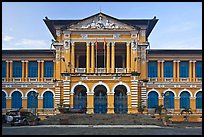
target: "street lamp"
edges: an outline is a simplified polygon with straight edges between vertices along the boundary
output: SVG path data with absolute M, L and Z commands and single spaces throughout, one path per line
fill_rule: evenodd
M 36 115 L 37 110 L 37 106 L 35 105 L 37 105 L 36 100 L 37 102 L 38 98 L 39 93 L 34 92 L 36 93 L 32 92 L 31 94 L 33 98 L 34 102 L 34 114 Z

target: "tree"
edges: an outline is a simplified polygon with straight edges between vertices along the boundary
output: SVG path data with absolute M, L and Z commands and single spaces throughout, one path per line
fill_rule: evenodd
M 181 115 L 185 114 L 184 119 L 185 117 L 185 121 L 188 121 L 188 116 L 189 118 L 190 114 L 193 114 L 191 110 L 191 108 L 185 108 L 181 111 Z
M 139 101 L 141 102 L 138 102 L 138 113 L 139 111 L 142 115 L 146 107 L 143 103 L 143 101 Z

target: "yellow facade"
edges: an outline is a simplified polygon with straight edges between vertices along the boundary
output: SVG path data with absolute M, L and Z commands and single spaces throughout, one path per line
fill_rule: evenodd
M 93 16 L 68 27 L 63 30 L 55 26 L 50 26 L 55 28 L 55 34 L 53 35 L 56 40 L 53 44 L 55 49 L 51 51 L 32 52 L 19 55 L 14 52 L 3 53 L 2 60 L 6 62 L 6 77 L 2 79 L 2 90 L 6 95 L 6 108 L 2 108 L 3 111 L 12 109 L 12 93 L 19 90 L 22 94 L 22 108 L 27 110 L 29 101 L 27 96 L 30 91 L 34 91 L 38 93 L 38 112 L 42 113 L 46 111 L 44 107 L 44 95 L 48 90 L 53 94 L 54 104 L 51 110 L 55 113 L 58 112 L 57 108 L 59 104 L 71 106 L 71 108 L 80 106 L 80 97 L 85 98 L 87 113 L 138 113 L 139 102 L 143 100 L 148 109 L 148 96 L 151 91 L 156 91 L 158 98 L 158 105 L 165 103 L 162 94 L 167 91 L 172 91 L 174 94 L 174 107 L 171 112 L 178 113 L 181 111 L 180 106 L 180 95 L 184 90 L 190 93 L 190 107 L 195 113 L 199 111 L 196 108 L 196 95 L 200 90 L 202 93 L 202 78 L 196 78 L 196 68 L 195 61 L 202 61 L 202 56 L 199 54 L 188 54 L 175 51 L 175 53 L 164 53 L 160 52 L 155 53 L 147 50 L 149 43 L 147 37 L 148 26 L 139 28 L 138 25 L 134 28 L 126 23 L 121 22 L 102 13 L 100 13 Z M 189 78 L 186 79 L 180 78 L 180 66 L 179 64 L 181 60 L 189 61 Z M 13 77 L 13 62 L 17 60 L 22 61 L 22 76 L 18 82 L 18 78 Z M 29 70 L 29 61 L 36 61 L 38 68 L 38 75 L 35 79 L 28 76 Z M 164 77 L 164 63 L 169 60 L 173 62 L 173 76 L 169 78 Z M 153 78 L 148 77 L 148 62 L 156 60 L 157 68 L 157 76 Z M 45 61 L 53 61 L 53 76 L 49 78 L 45 77 Z M 109 20 L 113 23 L 111 28 L 109 23 L 104 26 L 90 25 L 91 19 L 100 21 L 98 17 Z M 157 19 L 149 19 L 153 22 L 157 22 Z M 44 20 L 48 27 L 49 20 Z M 84 91 L 82 96 L 78 95 Z M 98 47 L 96 50 L 96 40 Z M 104 45 L 105 39 L 106 41 L 105 48 Z M 152 111 L 147 109 L 146 112 Z M 120 99 L 123 100 L 120 104 Z M 101 101 L 103 105 L 100 106 Z M 122 105 L 122 111 L 120 108 Z M 170 55 L 175 54 L 175 56 Z

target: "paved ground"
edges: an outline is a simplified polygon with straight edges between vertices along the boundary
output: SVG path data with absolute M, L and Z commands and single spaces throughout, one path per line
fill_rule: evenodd
M 61 125 L 53 126 L 55 125 L 49 126 L 51 125 L 47 126 L 43 125 L 43 126 L 31 126 L 23 127 L 25 126 L 19 127 L 3 127 L 2 130 L 2 134 L 5 135 L 202 135 L 202 127 L 184 127 L 180 128 L 170 127 L 165 127 L 155 126 L 155 124 L 152 128 L 150 124 L 149 127 L 146 127 L 136 126 L 134 127 L 126 127 L 123 125 L 125 127 L 118 126 L 113 127 L 97 126 L 83 126 L 79 127 L 72 125 L 72 127 L 69 126 L 71 125 Z

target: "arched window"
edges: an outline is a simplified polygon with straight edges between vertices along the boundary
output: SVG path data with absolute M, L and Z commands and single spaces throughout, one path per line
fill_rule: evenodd
M 18 109 L 22 107 L 22 94 L 18 91 L 16 91 L 12 93 L 12 108 L 18 108 Z
M 28 102 L 28 108 L 38 108 L 38 100 L 37 93 L 34 91 L 30 91 L 27 96 L 28 100 L 27 98 Z
M 190 108 L 190 95 L 187 91 L 183 91 L 180 95 L 180 108 Z
M 164 107 L 167 108 L 174 109 L 174 93 L 170 91 L 167 91 L 164 96 Z
M 158 96 L 157 92 L 153 91 L 151 91 L 148 95 L 148 108 L 156 108 L 154 107 L 158 106 Z
M 53 93 L 49 91 L 46 91 L 43 95 L 43 108 L 54 108 L 54 102 Z
M 202 91 L 199 91 L 196 95 L 196 109 L 202 109 Z
M 6 108 L 6 96 L 5 92 L 2 91 L 2 108 Z

